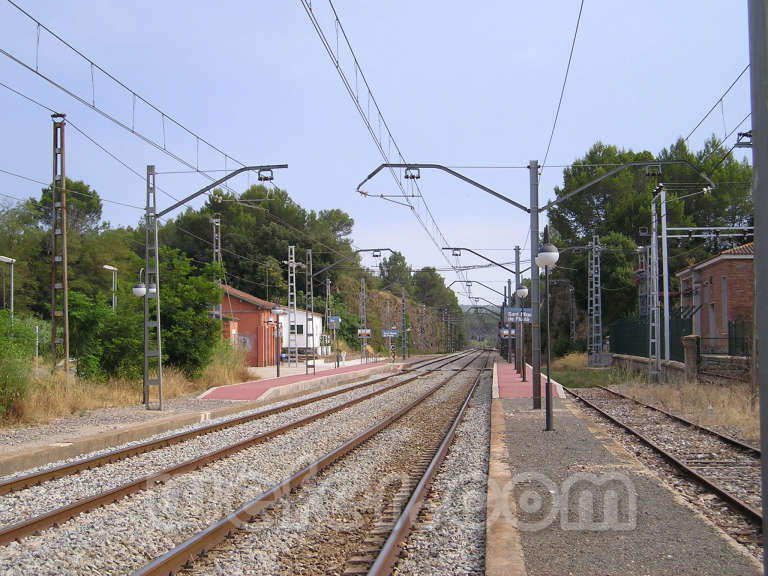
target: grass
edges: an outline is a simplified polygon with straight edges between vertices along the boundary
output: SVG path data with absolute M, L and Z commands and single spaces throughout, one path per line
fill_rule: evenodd
M 554 360 L 551 365 L 551 375 L 554 380 L 566 387 L 578 388 L 613 385 L 633 377 L 620 367 L 614 367 L 607 369 L 590 369 L 586 367 L 586 353 L 572 353 Z
M 751 404 L 751 384 L 742 382 L 721 381 L 693 384 L 681 384 L 677 383 L 663 384 L 649 383 L 645 375 L 638 372 L 629 372 L 619 367 L 602 370 L 586 369 L 586 353 L 573 353 L 552 362 L 552 377 L 564 386 L 576 388 L 583 387 L 607 386 L 645 403 L 663 408 L 668 411 L 682 416 L 698 424 L 716 428 L 733 435 L 741 437 L 754 443 L 759 443 L 759 410 Z
M 25 397 L 13 403 L 13 409 L 0 420 L 0 426 L 49 422 L 66 416 L 83 415 L 94 409 L 137 405 L 142 402 L 142 380 L 115 378 L 102 381 L 86 380 L 71 376 L 68 383 L 61 372 L 51 375 L 48 369 L 39 369 L 30 379 Z M 163 370 L 163 395 L 165 399 L 199 394 L 211 387 L 240 382 L 248 379 L 243 356 L 223 346 L 216 353 L 213 360 L 198 379 L 189 379 L 178 369 L 166 366 Z
M 617 390 L 642 402 L 663 408 L 668 411 L 682 416 L 698 424 L 722 429 L 727 432 L 744 438 L 759 444 L 759 414 L 756 401 L 754 409 L 751 405 L 751 384 L 742 382 L 722 382 L 691 384 L 668 385 L 650 384 L 644 381 L 636 381 L 613 387 Z

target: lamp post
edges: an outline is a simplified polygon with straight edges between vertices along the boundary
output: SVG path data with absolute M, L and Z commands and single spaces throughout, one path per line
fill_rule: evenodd
M 107 264 L 106 264 L 102 266 L 102 268 L 112 273 L 112 306 L 113 312 L 116 312 L 117 302 L 117 276 L 118 268 Z
M 13 335 L 14 309 L 14 264 L 16 260 L 12 258 L 4 256 L 0 256 L 0 262 L 6 263 L 10 265 L 10 278 L 11 276 L 10 285 L 10 327 L 11 335 Z
M 523 382 L 527 381 L 526 374 L 525 354 L 524 331 L 524 322 L 519 322 L 519 336 L 521 344 L 520 346 L 521 356 L 520 362 L 522 378 Z M 528 295 L 528 288 L 524 286 L 520 286 L 516 288 L 515 294 L 520 301 L 523 302 Z
M 559 258 L 559 253 L 556 247 L 549 243 L 548 225 L 544 232 L 544 244 L 539 251 L 535 259 L 536 265 L 545 268 L 545 281 L 547 312 L 547 378 L 545 394 L 545 399 L 546 425 L 545 430 L 549 431 L 553 430 L 552 423 L 552 396 L 550 372 L 551 352 L 550 319 L 549 275 L 550 269 L 555 265 Z M 538 278 L 534 281 L 538 284 Z
M 275 316 L 275 318 L 270 317 L 269 324 L 273 324 L 275 328 L 274 332 L 275 336 L 275 352 L 276 372 L 276 376 L 280 378 L 280 333 L 281 329 L 280 316 L 286 313 L 282 308 L 274 307 L 271 311 Z

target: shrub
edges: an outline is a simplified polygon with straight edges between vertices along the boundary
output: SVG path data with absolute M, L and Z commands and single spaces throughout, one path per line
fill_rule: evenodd
M 0 416 L 13 411 L 14 404 L 23 398 L 27 391 L 31 372 L 29 362 L 24 357 L 20 351 L 10 340 L 0 338 Z

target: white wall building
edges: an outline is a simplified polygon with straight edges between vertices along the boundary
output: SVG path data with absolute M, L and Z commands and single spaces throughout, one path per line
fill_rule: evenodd
M 296 343 L 297 347 L 300 352 L 307 348 L 306 310 L 297 309 L 296 318 L 297 329 L 296 338 Z M 309 317 L 313 327 L 315 355 L 321 355 L 321 337 L 323 329 L 323 315 L 319 313 L 314 313 Z M 289 332 L 288 315 L 285 314 L 280 317 L 281 327 L 281 335 L 282 339 L 281 343 L 283 352 L 287 349 L 289 340 L 288 341 Z

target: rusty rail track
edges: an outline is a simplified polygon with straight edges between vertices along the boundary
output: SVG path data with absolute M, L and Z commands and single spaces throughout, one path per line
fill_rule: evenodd
M 456 377 L 461 372 L 453 372 L 441 382 L 407 405 L 358 434 L 340 446 L 273 487 L 163 555 L 133 573 L 133 576 L 164 576 L 176 574 L 182 567 L 190 565 L 198 557 L 233 535 L 243 525 L 254 520 L 257 516 L 275 505 L 277 501 L 362 444 L 370 438 L 396 421 L 426 400 L 441 388 Z M 465 369 L 484 353 L 480 352 L 463 365 Z
M 472 397 L 479 384 L 488 358 L 476 377 L 464 401 L 432 459 L 428 461 L 426 468 L 397 520 L 392 527 L 389 536 L 367 572 L 368 576 L 389 576 L 400 555 L 401 550 L 420 511 L 432 482 L 440 467 L 455 437 L 456 431 L 462 420 Z
M 71 503 L 40 515 L 0 528 L 0 546 L 6 545 L 47 528 L 60 524 L 82 513 L 114 502 L 132 494 L 151 488 L 172 478 L 198 469 L 218 460 L 225 458 L 254 445 L 265 441 L 302 426 L 409 383 L 425 375 L 438 371 L 443 367 L 466 355 L 452 358 L 440 366 L 419 373 L 385 387 L 311 415 L 289 423 L 254 435 L 249 438 L 145 476 L 107 491 L 77 500 Z
M 609 388 L 602 386 L 598 386 L 600 389 L 619 397 L 633 402 L 648 409 L 658 412 L 668 417 L 699 431 L 704 432 L 716 437 L 722 441 L 745 451 L 759 458 L 761 454 L 760 448 L 748 443 L 742 441 L 703 425 L 695 423 L 683 417 L 667 411 L 659 407 L 645 403 L 641 401 Z
M 684 474 L 717 495 L 741 513 L 746 519 L 760 527 L 762 526 L 762 513 L 735 495 L 730 491 L 715 481 L 701 474 L 630 425 L 613 416 L 603 409 L 571 389 L 564 387 L 566 391 L 593 409 L 612 422 L 630 433 L 674 466 Z M 660 411 L 653 407 L 648 408 L 670 416 L 664 411 Z M 672 420 L 679 420 L 676 416 Z M 711 431 L 718 436 L 717 432 Z
M 162 438 L 115 450 L 102 455 L 83 458 L 44 470 L 15 477 L 0 483 L 0 495 L 20 490 L 52 480 L 75 474 L 81 471 L 98 467 L 152 451 L 168 447 L 197 437 L 226 429 L 332 397 L 351 391 L 382 382 L 399 375 L 411 373 L 447 359 L 444 357 L 413 363 L 409 368 L 400 372 L 360 383 L 310 398 L 302 399 L 284 405 L 263 410 Z M 466 354 L 461 353 L 450 357 L 449 363 Z

